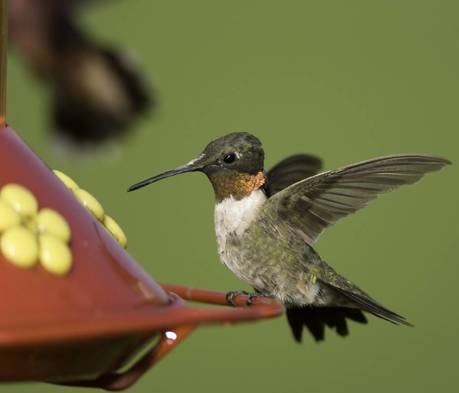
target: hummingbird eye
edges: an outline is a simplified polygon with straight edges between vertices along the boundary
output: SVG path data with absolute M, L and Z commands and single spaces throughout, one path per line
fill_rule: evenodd
M 233 163 L 236 159 L 237 158 L 236 153 L 228 153 L 223 157 L 223 161 L 227 164 L 229 164 Z

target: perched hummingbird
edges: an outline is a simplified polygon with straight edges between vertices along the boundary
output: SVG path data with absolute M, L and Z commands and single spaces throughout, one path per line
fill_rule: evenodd
M 130 187 L 129 192 L 165 178 L 187 172 L 201 171 L 207 175 L 215 192 L 215 227 L 219 253 L 222 262 L 238 277 L 254 288 L 257 294 L 274 297 L 285 305 L 288 321 L 296 341 L 301 342 L 304 325 L 317 341 L 323 341 L 325 326 L 335 330 L 341 337 L 348 334 L 346 318 L 361 323 L 367 323 L 363 310 L 395 324 L 410 325 L 405 318 L 384 307 L 354 284 L 339 274 L 323 260 L 315 250 L 314 245 L 320 233 L 339 219 L 357 211 L 381 193 L 393 190 L 399 186 L 416 182 L 427 172 L 438 170 L 450 163 L 447 159 L 415 154 L 387 156 L 357 163 L 339 169 L 317 173 L 321 168 L 321 160 L 311 155 L 295 155 L 281 161 L 268 172 L 264 172 L 264 152 L 261 142 L 254 136 L 245 132 L 236 132 L 212 141 L 199 156 L 185 165 L 145 180 Z

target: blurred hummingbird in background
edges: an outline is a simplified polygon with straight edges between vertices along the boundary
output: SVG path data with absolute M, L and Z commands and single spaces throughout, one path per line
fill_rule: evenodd
M 143 74 L 126 50 L 99 42 L 79 23 L 80 9 L 87 5 L 100 3 L 96 0 L 9 0 L 9 38 L 12 46 L 25 63 L 29 66 L 40 79 L 46 82 L 52 97 L 52 117 L 54 128 L 53 132 L 63 139 L 78 145 L 96 145 L 125 135 L 134 121 L 154 105 L 152 91 Z
M 296 341 L 301 342 L 304 326 L 318 342 L 324 339 L 325 326 L 335 330 L 339 336 L 348 335 L 347 319 L 361 323 L 368 323 L 363 312 L 367 312 L 395 324 L 410 325 L 405 318 L 383 306 L 350 281 L 339 274 L 321 258 L 313 247 L 320 233 L 340 219 L 362 208 L 379 194 L 393 190 L 401 185 L 414 183 L 428 172 L 439 170 L 450 162 L 443 158 L 414 154 L 387 156 L 357 163 L 334 170 L 318 173 L 322 167 L 321 159 L 303 154 L 287 157 L 268 171 L 264 172 L 264 150 L 259 139 L 245 131 L 226 135 L 209 143 L 199 156 L 185 165 L 145 180 L 130 187 L 129 192 L 162 179 L 182 173 L 199 171 L 205 173 L 212 184 L 215 194 L 215 228 L 220 259 L 234 274 L 254 288 L 256 294 L 273 297 L 285 305 L 288 321 Z

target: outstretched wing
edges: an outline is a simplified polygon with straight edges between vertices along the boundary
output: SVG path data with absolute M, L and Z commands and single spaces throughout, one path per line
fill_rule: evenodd
M 268 196 L 272 196 L 287 187 L 297 182 L 317 174 L 322 168 L 322 160 L 315 156 L 307 154 L 296 154 L 288 157 L 278 163 L 266 173 L 267 181 L 267 188 Z
M 302 234 L 307 242 L 312 245 L 323 230 L 340 219 L 364 207 L 370 201 L 382 193 L 390 191 L 402 185 L 411 184 L 419 180 L 425 173 L 438 170 L 450 163 L 447 159 L 420 155 L 398 155 L 378 158 L 354 164 L 335 170 L 324 172 L 291 185 L 267 200 L 263 207 L 267 213 L 276 215 L 276 218 Z

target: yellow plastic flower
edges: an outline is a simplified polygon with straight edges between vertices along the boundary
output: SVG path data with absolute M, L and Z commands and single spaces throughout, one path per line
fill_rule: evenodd
M 61 276 L 66 274 L 70 271 L 72 264 L 72 255 L 68 244 L 71 237 L 71 230 L 65 218 L 53 209 L 46 208 L 39 210 L 37 201 L 32 192 L 22 185 L 11 183 L 0 188 L 0 250 L 6 259 L 14 265 L 21 268 L 32 268 L 39 263 L 47 271 L 53 274 Z
M 86 190 L 80 188 L 74 180 L 67 175 L 57 170 L 54 170 L 55 175 L 59 178 L 68 189 L 73 192 L 78 201 L 99 221 L 103 224 L 106 229 L 112 236 L 123 248 L 127 248 L 127 238 L 124 232 L 114 219 L 106 214 L 104 208 L 98 200 Z

